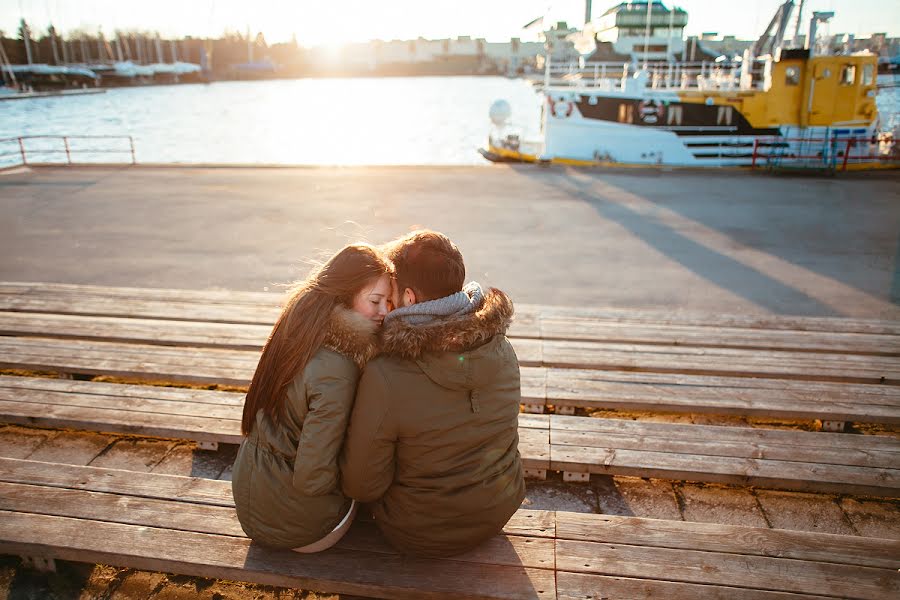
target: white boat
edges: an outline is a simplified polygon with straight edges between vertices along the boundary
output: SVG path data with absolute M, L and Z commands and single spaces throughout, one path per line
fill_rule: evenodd
M 832 13 L 814 13 L 810 23 L 810 48 L 792 48 L 784 37 L 794 4 L 789 0 L 780 6 L 768 29 L 740 61 L 683 62 L 651 60 L 653 50 L 671 59 L 676 53 L 646 42 L 644 60 L 621 63 L 581 61 L 577 64 L 552 65 L 549 51 L 540 93 L 543 97 L 540 138 L 526 142 L 510 125 L 509 104 L 498 100 L 490 110 L 494 127 L 482 155 L 490 160 L 589 165 L 593 164 L 696 167 L 761 166 L 774 168 L 803 167 L 849 170 L 891 168 L 899 166 L 894 133 L 880 131 L 878 111 L 875 102 L 877 57 L 871 53 L 816 54 L 816 25 L 830 18 Z M 630 2 L 627 7 L 650 16 L 658 6 L 671 21 L 670 12 L 658 1 L 648 8 L 647 2 Z M 678 56 L 684 57 L 687 50 L 682 43 Z

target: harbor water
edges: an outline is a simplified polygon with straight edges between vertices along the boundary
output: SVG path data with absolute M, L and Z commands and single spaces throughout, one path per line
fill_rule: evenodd
M 514 123 L 527 138 L 538 135 L 541 100 L 527 81 L 495 77 L 414 77 L 406 78 L 348 78 L 223 82 L 109 89 L 105 94 L 39 98 L 0 102 L 0 138 L 42 135 L 133 135 L 138 163 L 221 163 L 345 165 L 488 165 L 475 150 L 484 144 L 489 129 L 488 108 L 493 101 L 502 97 L 511 103 Z M 127 140 L 71 140 L 71 149 L 79 160 L 129 160 Z M 28 158 L 37 161 L 65 161 L 65 152 L 59 139 L 27 140 Z M 900 88 L 890 87 L 880 90 L 878 104 L 884 125 L 899 125 Z M 0 162 L 15 160 L 16 146 L 9 142 L 0 146 Z M 102 148 L 125 153 L 91 154 L 86 150 Z M 879 78 L 879 83 L 897 83 L 897 76 L 892 79 Z

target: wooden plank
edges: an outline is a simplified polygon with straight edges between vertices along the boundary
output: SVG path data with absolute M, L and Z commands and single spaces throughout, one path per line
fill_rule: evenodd
M 900 357 L 781 351 L 762 351 L 728 348 L 695 347 L 522 339 L 514 339 L 513 343 L 522 366 L 533 366 L 669 373 L 683 373 L 740 377 L 754 377 L 893 384 L 900 383 Z M 84 340 L 128 343 L 146 345 L 187 346 L 194 348 L 245 350 L 258 353 L 269 331 L 265 326 L 60 315 L 40 315 L 0 312 L 0 333 L 40 339 Z
M 662 580 L 798 593 L 809 593 L 838 598 L 867 599 L 896 598 L 900 591 L 900 576 L 895 569 L 888 569 L 791 559 L 735 554 L 703 552 L 690 550 L 566 540 L 557 540 L 557 570 L 579 572 L 620 577 L 654 578 Z
M 146 436 L 187 439 L 202 442 L 211 442 L 237 444 L 241 442 L 240 421 L 229 421 L 212 418 L 194 417 L 182 415 L 169 415 L 109 409 L 97 409 L 36 403 L 0 401 L 0 417 L 4 422 L 30 426 L 68 428 Z
M 0 457 L 0 482 L 107 493 L 146 499 L 173 500 L 211 506 L 234 507 L 231 489 L 231 482 L 149 472 L 136 477 L 133 472 L 99 467 L 81 466 Z M 508 535 L 548 538 L 554 537 L 556 526 L 555 513 L 549 511 L 520 509 L 511 517 L 502 532 Z
M 619 323 L 637 323 L 661 325 L 686 325 L 694 327 L 732 327 L 736 328 L 859 333 L 868 333 L 892 335 L 900 335 L 900 323 L 894 320 L 841 317 L 819 317 L 714 313 L 695 311 L 673 311 L 667 310 L 575 307 L 554 306 L 518 303 L 516 307 L 517 314 L 525 314 L 542 320 L 556 318 L 597 320 Z
M 827 465 L 837 465 L 880 468 L 890 468 L 900 466 L 900 443 L 891 451 L 884 451 L 860 449 L 834 448 L 827 444 L 819 447 L 802 446 L 797 447 L 787 444 L 751 442 L 710 442 L 698 434 L 693 440 L 674 440 L 663 436 L 655 437 L 621 434 L 609 434 L 599 435 L 594 432 L 572 431 L 551 431 L 550 438 L 553 447 L 567 446 L 619 450 L 637 450 L 701 456 L 718 456 L 753 459 L 780 460 Z
M 636 578 L 614 577 L 582 573 L 559 572 L 557 574 L 557 600 L 578 600 L 627 598 L 631 600 L 657 599 L 676 600 L 819 600 L 827 597 L 810 594 L 799 594 L 723 586 L 687 583 Z
M 234 509 L 189 503 L 177 500 L 162 500 L 34 485 L 0 483 L 0 510 L 102 521 L 246 538 Z M 477 549 L 456 557 L 455 560 L 492 565 L 523 566 L 535 568 L 552 568 L 554 563 L 554 547 L 552 539 L 497 535 Z M 338 544 L 340 548 L 387 554 L 399 554 L 378 534 L 374 522 L 357 522 Z
M 546 340 L 575 340 L 705 347 L 737 348 L 763 350 L 776 349 L 809 352 L 832 352 L 883 355 L 900 355 L 900 336 L 885 334 L 754 329 L 730 327 L 715 327 L 694 325 L 623 323 L 587 319 L 567 318 L 542 318 L 537 335 L 524 335 L 533 331 L 534 326 L 513 337 L 539 337 Z
M 46 391 L 56 393 L 68 393 L 89 394 L 114 397 L 120 399 L 137 399 L 164 400 L 202 404 L 233 406 L 243 407 L 245 394 L 241 393 L 191 388 L 178 388 L 88 381 L 25 377 L 0 375 L 0 393 L 4 399 L 11 399 L 10 395 L 16 390 Z
M 93 375 L 105 375 L 142 380 L 163 380 L 176 383 L 193 383 L 247 386 L 259 359 L 259 352 L 205 348 L 188 349 L 160 346 L 91 341 L 65 340 L 51 340 L 40 338 L 16 338 L 0 337 L 0 367 L 46 370 Z
M 517 353 L 522 350 L 519 360 L 522 365 L 569 368 L 680 373 L 750 377 L 762 377 L 847 382 L 900 384 L 900 358 L 888 356 L 869 356 L 828 353 L 810 353 L 779 351 L 762 352 L 727 348 L 685 348 L 676 346 L 620 344 L 588 342 L 526 340 L 511 340 Z
M 699 481 L 802 491 L 894 497 L 900 495 L 900 469 L 854 467 L 789 461 L 644 451 L 613 448 L 591 448 L 551 445 L 550 469 L 567 472 L 658 478 L 683 481 Z
M 221 332 L 222 344 L 254 347 L 261 346 L 279 313 L 274 298 L 256 308 L 241 304 L 227 305 L 199 301 L 188 303 L 178 300 L 147 300 L 139 298 L 113 299 L 83 298 L 46 300 L 11 298 L 0 295 L 0 332 L 18 335 L 45 335 L 47 331 L 59 331 L 69 337 L 80 339 L 93 335 L 97 339 L 107 339 L 83 322 L 114 323 L 118 318 L 133 322 L 131 326 L 141 341 L 154 334 L 146 331 L 148 324 L 158 320 L 190 323 L 197 334 Z M 637 323 L 620 323 L 587 319 L 540 319 L 526 316 L 516 318 L 508 333 L 513 338 L 542 338 L 546 340 L 577 340 L 639 344 L 734 348 L 762 350 L 776 349 L 809 352 L 835 352 L 859 354 L 900 355 L 900 340 L 896 335 L 864 333 L 766 330 L 688 325 L 648 325 Z
M 2 511 L 0 515 L 0 552 L 115 565 L 144 570 L 159 571 L 203 577 L 255 582 L 261 584 L 385 598 L 556 598 L 554 570 L 471 563 L 449 559 L 427 559 L 333 548 L 327 552 L 308 555 L 269 549 L 241 538 L 70 518 Z
M 38 312 L 30 307 L 41 301 L 55 302 L 57 306 L 47 307 L 47 312 L 66 314 L 92 314 L 114 316 L 114 312 L 87 312 L 78 305 L 83 302 L 107 300 L 107 306 L 129 306 L 134 312 L 122 312 L 120 316 L 132 316 L 158 318 L 171 318 L 141 311 L 137 303 L 153 303 L 157 308 L 175 304 L 198 307 L 195 316 L 186 316 L 190 320 L 205 320 L 202 314 L 209 314 L 208 307 L 225 307 L 234 312 L 243 306 L 251 308 L 261 307 L 269 311 L 270 317 L 247 322 L 270 325 L 277 316 L 277 308 L 285 297 L 285 293 L 212 290 L 183 290 L 150 288 L 116 287 L 45 283 L 0 282 L 0 310 L 23 310 Z M 644 324 L 718 328 L 771 329 L 769 330 L 900 335 L 900 325 L 896 321 L 877 319 L 707 313 L 684 311 L 679 312 L 638 309 L 594 308 L 553 306 L 516 303 L 516 318 L 532 328 L 537 321 L 558 319 L 598 321 L 625 324 Z
M 599 438 L 608 433 L 617 433 L 683 440 L 695 440 L 700 439 L 713 443 L 722 442 L 765 443 L 774 443 L 804 447 L 819 448 L 826 447 L 896 452 L 900 440 L 894 435 L 869 435 L 847 434 L 835 436 L 830 433 L 692 424 L 639 421 L 624 419 L 585 418 L 581 417 L 550 415 L 550 427 L 552 431 L 579 431 L 596 432 Z
M 733 525 L 662 520 L 620 516 L 561 512 L 556 512 L 557 538 L 564 539 L 714 552 L 763 556 L 893 569 L 900 569 L 900 540 L 895 540 L 787 530 L 767 529 Z
M 94 316 L 0 312 L 0 335 L 125 342 L 179 346 L 190 346 L 261 351 L 272 326 L 240 324 Z
M 757 378 L 733 378 L 647 373 L 631 373 L 588 370 L 546 369 L 546 403 L 558 406 L 569 406 L 676 412 L 696 412 L 769 417 L 776 416 L 788 419 L 821 419 L 900 424 L 900 387 L 875 384 L 858 384 L 780 380 Z

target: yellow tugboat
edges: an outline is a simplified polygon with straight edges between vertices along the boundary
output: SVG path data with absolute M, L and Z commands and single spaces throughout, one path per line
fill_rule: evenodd
M 541 93 L 544 98 L 540 140 L 525 142 L 509 128 L 510 106 L 501 99 L 490 108 L 494 129 L 482 154 L 490 160 L 584 165 L 720 167 L 813 168 L 834 171 L 894 168 L 900 166 L 894 132 L 880 132 L 876 95 L 877 56 L 869 53 L 815 54 L 816 27 L 831 18 L 832 13 L 814 13 L 810 23 L 809 48 L 788 48 L 783 38 L 794 3 L 788 0 L 778 10 L 767 30 L 738 63 L 645 62 L 641 69 L 630 63 L 590 63 L 553 67 L 547 59 Z M 668 12 L 659 1 L 649 11 L 646 3 L 628 3 L 649 15 L 658 7 Z

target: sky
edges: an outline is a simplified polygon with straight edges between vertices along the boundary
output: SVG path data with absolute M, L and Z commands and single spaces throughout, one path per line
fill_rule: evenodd
M 225 30 L 262 32 L 269 42 L 288 41 L 294 34 L 301 45 L 336 44 L 355 41 L 426 38 L 436 39 L 466 35 L 491 41 L 507 41 L 512 37 L 534 39 L 536 33 L 522 30 L 522 26 L 542 15 L 546 22 L 564 20 L 577 26 L 583 22 L 584 0 L 336 0 L 319 1 L 297 0 L 0 0 L 0 30 L 14 36 L 20 19 L 24 17 L 36 32 L 43 32 L 51 22 L 62 32 L 80 28 L 95 32 L 99 25 L 107 33 L 116 29 L 158 31 L 163 37 L 220 37 Z M 689 13 L 687 35 L 709 32 L 734 35 L 743 39 L 757 39 L 783 0 L 681 0 L 664 4 L 679 6 Z M 900 36 L 900 0 L 808 0 L 804 9 L 804 29 L 813 10 L 835 11 L 836 15 L 828 27 L 831 33 L 851 33 L 864 38 L 876 32 L 886 32 L 889 37 Z M 597 16 L 618 2 L 593 0 L 593 14 Z

